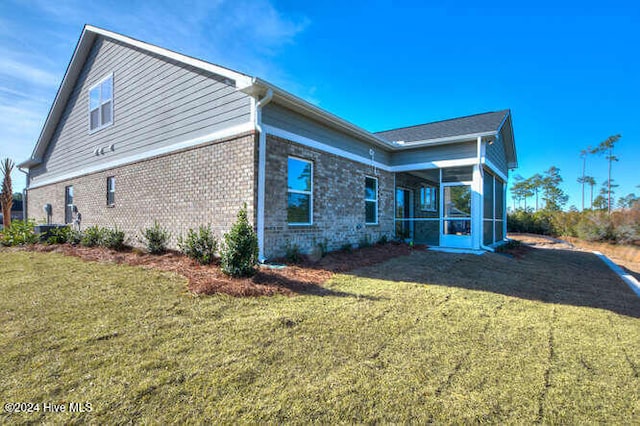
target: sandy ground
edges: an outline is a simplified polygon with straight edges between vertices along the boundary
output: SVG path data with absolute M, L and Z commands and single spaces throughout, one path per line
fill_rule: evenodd
M 640 248 L 629 246 L 624 246 L 601 243 L 591 243 L 572 238 L 565 240 L 557 239 L 552 237 L 532 234 L 522 234 L 510 233 L 508 237 L 534 247 L 541 248 L 573 250 L 590 252 L 598 251 L 604 254 L 617 264 L 633 275 L 635 278 L 640 280 Z

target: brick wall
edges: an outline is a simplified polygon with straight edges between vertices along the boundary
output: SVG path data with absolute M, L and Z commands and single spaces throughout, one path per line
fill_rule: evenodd
M 74 203 L 82 215 L 82 228 L 95 225 L 112 227 L 116 226 L 125 231 L 132 245 L 141 245 L 137 240 L 141 229 L 152 226 L 155 219 L 172 232 L 171 247 L 176 247 L 178 235 L 185 234 L 190 227 L 210 224 L 219 238 L 230 228 L 242 203 L 246 201 L 250 220 L 254 220 L 256 199 L 257 138 L 252 132 L 235 138 L 213 142 L 204 146 L 156 157 L 120 167 L 75 178 L 38 188 L 28 190 L 28 216 L 39 222 L 47 220 L 42 206 L 48 202 L 53 208 L 52 223 L 64 223 L 65 186 L 74 186 Z M 108 176 L 115 176 L 115 207 L 108 207 L 106 201 L 106 181 Z
M 375 171 L 378 181 L 378 225 L 365 225 L 365 205 L 364 196 L 365 176 L 374 176 L 374 171 L 372 167 L 323 152 L 317 151 L 286 140 L 268 135 L 267 140 L 265 222 L 265 257 L 270 258 L 284 255 L 287 244 L 296 244 L 304 252 L 309 252 L 316 243 L 327 241 L 329 250 L 335 250 L 346 244 L 357 244 L 367 236 L 373 243 L 383 235 L 392 238 L 394 234 L 393 206 L 394 200 L 394 174 L 380 170 Z M 288 226 L 287 221 L 287 161 L 289 155 L 313 161 L 313 226 Z

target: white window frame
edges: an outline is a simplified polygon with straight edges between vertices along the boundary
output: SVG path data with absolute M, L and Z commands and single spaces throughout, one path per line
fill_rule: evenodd
M 107 199 L 106 199 L 108 208 L 109 207 L 114 207 L 115 205 L 115 176 L 108 176 L 107 179 Z M 109 202 L 109 195 L 112 194 L 112 202 Z M 110 182 L 112 182 L 112 187 L 109 186 Z
M 365 175 L 365 199 L 364 197 L 365 205 L 365 225 L 378 225 L 379 223 L 378 201 L 379 197 L 378 195 L 379 189 L 379 182 L 378 178 L 371 176 Z M 375 181 L 376 185 L 375 186 L 375 199 L 370 199 L 366 198 L 366 185 L 367 179 L 371 179 Z M 367 222 L 366 213 L 366 206 L 368 202 L 373 202 L 375 205 L 375 222 Z
M 65 224 L 69 224 L 73 223 L 73 208 L 75 200 L 74 188 L 73 185 L 66 185 L 64 194 L 65 216 Z M 71 198 L 71 200 L 68 199 Z
M 437 210 L 437 188 L 435 185 L 427 184 L 421 184 L 419 196 L 420 196 L 420 207 L 421 211 L 436 212 Z M 424 203 L 426 196 L 426 189 L 430 189 L 431 196 L 429 205 Z
M 108 127 L 114 124 L 114 101 L 115 95 L 114 74 L 110 73 L 88 89 L 88 124 L 89 134 L 91 134 Z M 111 121 L 107 123 L 102 123 L 102 107 L 106 102 L 102 100 L 101 85 L 107 80 L 111 79 L 111 90 L 110 109 L 110 113 Z M 100 96 L 98 110 L 99 114 L 98 115 L 100 123 L 98 126 L 92 129 L 91 126 L 91 92 L 97 88 L 100 90 Z
M 288 225 L 293 226 L 308 226 L 313 225 L 313 215 L 314 211 L 313 194 L 314 183 L 313 182 L 314 170 L 314 166 L 313 161 L 298 157 L 294 156 L 287 156 L 287 183 L 288 179 L 289 170 L 288 165 L 289 159 L 292 159 L 310 164 L 311 169 L 310 174 L 311 172 L 310 190 L 306 191 L 296 190 L 288 188 L 288 183 L 287 186 L 287 210 L 288 208 L 288 194 L 291 193 L 302 194 L 309 195 L 309 211 L 309 222 L 288 222 L 288 217 L 287 220 Z

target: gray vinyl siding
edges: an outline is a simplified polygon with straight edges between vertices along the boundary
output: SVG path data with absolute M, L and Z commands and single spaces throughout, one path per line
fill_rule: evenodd
M 250 96 L 235 90 L 235 82 L 222 77 L 139 50 L 110 39 L 97 37 L 43 158 L 43 164 L 31 170 L 32 183 L 105 163 L 200 137 L 250 121 Z M 113 124 L 93 133 L 89 133 L 88 92 L 91 87 L 113 72 Z M 96 156 L 94 152 L 95 148 L 106 147 L 115 143 L 115 151 Z
M 465 142 L 462 143 L 439 145 L 394 152 L 391 158 L 391 166 L 398 166 L 416 163 L 428 163 L 437 161 L 473 158 L 477 156 L 477 142 Z
M 492 145 L 487 144 L 486 149 L 486 156 L 488 160 L 492 162 L 498 169 L 498 170 L 506 175 L 508 171 L 505 149 L 504 142 L 502 135 L 501 135 L 495 139 Z
M 366 158 L 370 158 L 369 151 L 372 147 L 375 151 L 375 160 L 384 164 L 389 164 L 390 158 L 390 153 L 381 148 L 340 132 L 278 104 L 270 103 L 264 107 L 262 114 L 263 123 L 326 144 Z

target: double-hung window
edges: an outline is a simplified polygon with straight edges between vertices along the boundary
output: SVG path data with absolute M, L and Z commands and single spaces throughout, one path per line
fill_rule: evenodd
M 287 216 L 288 224 L 293 225 L 311 225 L 313 214 L 313 162 L 294 157 L 288 157 L 288 193 Z
M 436 195 L 437 191 L 435 186 L 424 184 L 420 188 L 420 209 L 423 211 L 437 211 L 437 200 Z
M 378 179 L 371 177 L 365 177 L 365 224 L 370 225 L 374 225 L 378 224 Z
M 109 75 L 94 86 L 89 89 L 89 115 L 90 133 L 110 125 L 113 123 L 113 75 Z
M 107 206 L 114 206 L 115 204 L 115 177 L 111 176 L 112 177 L 107 177 Z

